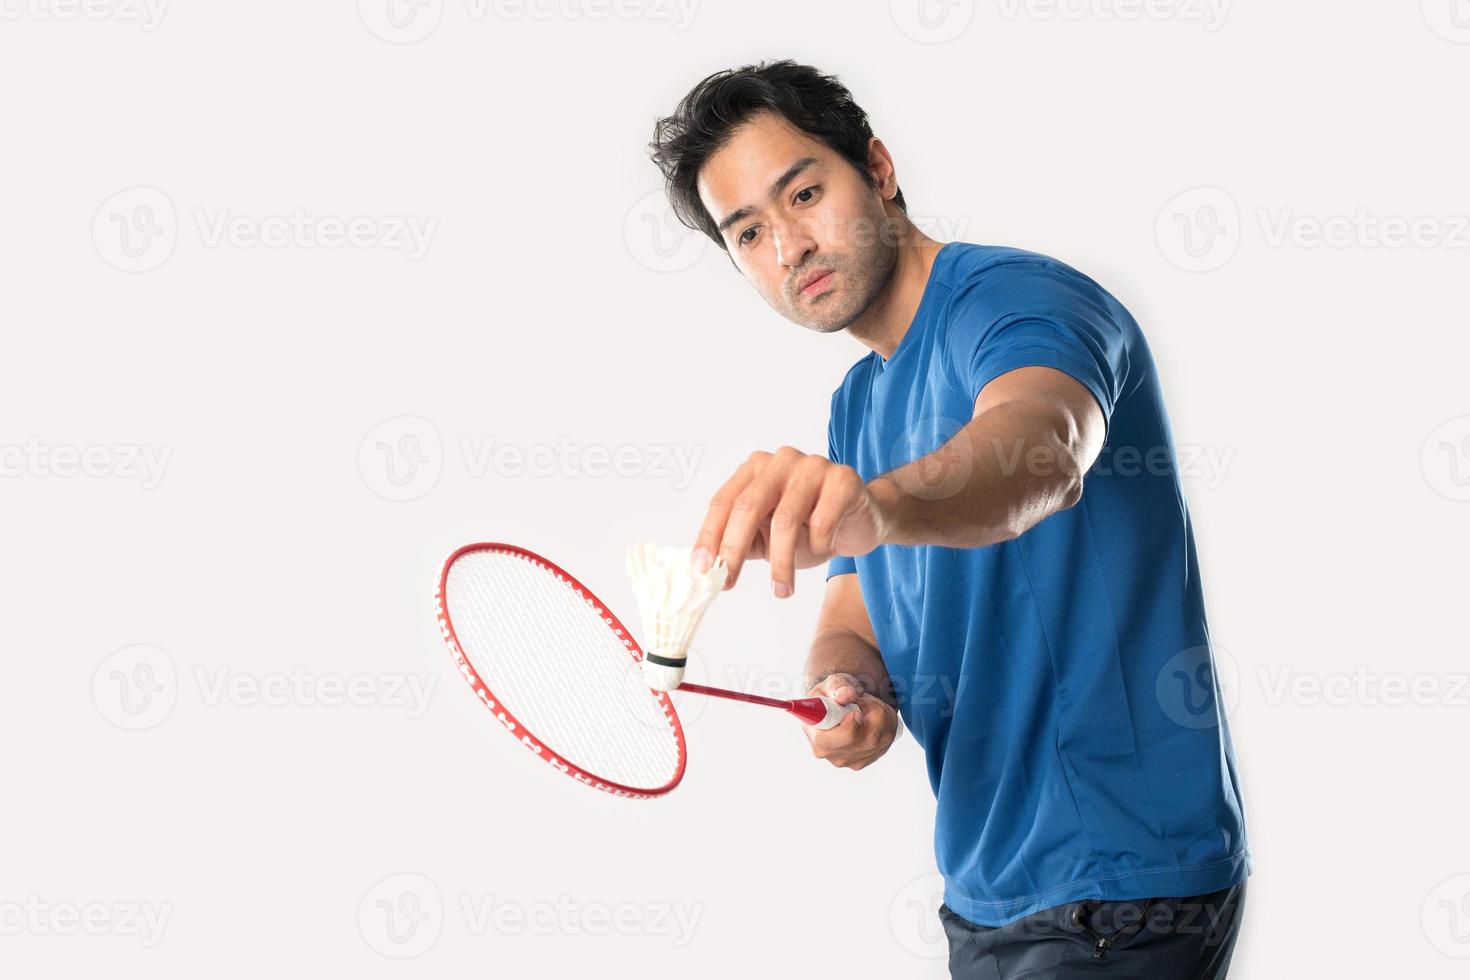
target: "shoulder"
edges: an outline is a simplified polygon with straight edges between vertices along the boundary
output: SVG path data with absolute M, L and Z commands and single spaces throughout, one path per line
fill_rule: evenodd
M 1094 280 L 1065 262 L 1047 255 L 1015 248 L 957 243 L 952 246 L 955 253 L 944 273 L 950 293 L 950 312 L 982 316 L 989 320 L 1040 309 L 1089 307 L 1115 318 L 1121 309 L 1110 294 Z
M 877 353 L 869 352 L 850 367 L 841 382 L 832 394 L 830 404 L 833 422 L 846 415 L 848 405 L 856 401 L 860 402 L 870 383 L 878 357 Z

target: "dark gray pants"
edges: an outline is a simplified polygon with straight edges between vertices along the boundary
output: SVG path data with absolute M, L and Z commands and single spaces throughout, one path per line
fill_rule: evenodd
M 1244 906 L 1245 882 L 1230 888 L 1201 896 L 1110 902 L 1087 900 L 1044 910 L 997 928 L 974 925 L 942 904 L 939 913 L 950 944 L 950 975 L 957 980 L 1061 980 L 1065 978 L 1112 977 L 1146 980 L 1222 980 L 1226 977 Z

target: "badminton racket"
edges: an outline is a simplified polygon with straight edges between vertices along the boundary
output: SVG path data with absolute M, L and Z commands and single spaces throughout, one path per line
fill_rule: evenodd
M 582 783 L 623 797 L 652 798 L 668 793 L 680 783 L 686 767 L 686 744 L 682 726 L 669 694 L 649 688 L 642 672 L 643 651 L 631 633 L 593 592 L 557 564 L 525 549 L 502 543 L 478 543 L 459 548 L 444 562 L 435 597 L 440 630 L 459 670 L 479 698 L 509 732 L 556 769 Z M 676 690 L 780 709 L 819 729 L 831 728 L 858 708 L 820 697 L 783 700 L 685 682 Z

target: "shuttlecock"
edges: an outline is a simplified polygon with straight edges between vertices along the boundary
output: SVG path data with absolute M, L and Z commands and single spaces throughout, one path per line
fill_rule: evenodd
M 652 689 L 664 691 L 673 690 L 682 682 L 690 643 L 708 608 L 724 587 L 728 569 L 723 560 L 718 557 L 707 572 L 699 573 L 693 568 L 691 549 L 637 543 L 630 548 L 627 557 L 627 569 L 639 605 L 643 626 L 644 655 L 643 666 L 645 680 Z

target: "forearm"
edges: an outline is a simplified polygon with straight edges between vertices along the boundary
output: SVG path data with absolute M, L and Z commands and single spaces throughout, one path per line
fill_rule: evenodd
M 1015 538 L 1045 518 L 1078 502 L 1082 493 L 1082 474 L 1091 459 L 1074 422 L 1043 403 L 1016 400 L 994 407 L 977 416 L 940 449 L 868 483 L 888 521 L 885 542 L 906 545 L 932 544 L 960 548 L 980 547 Z
M 804 684 L 805 690 L 810 690 L 830 675 L 838 673 L 848 674 L 857 679 L 865 691 L 878 697 L 896 707 L 888 672 L 878 649 L 859 633 L 841 627 L 829 627 L 818 632 L 814 639 L 806 663 Z

